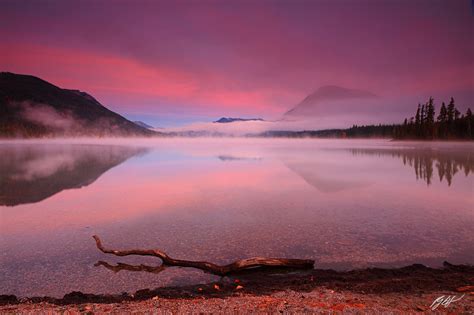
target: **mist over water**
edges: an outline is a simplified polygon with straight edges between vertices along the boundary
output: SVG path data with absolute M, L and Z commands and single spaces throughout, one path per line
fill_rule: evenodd
M 474 147 L 473 143 L 395 142 L 383 140 L 250 139 L 89 139 L 37 141 L 5 141 L 0 143 L 0 249 L 1 253 L 0 294 L 60 296 L 74 290 L 93 293 L 117 293 L 153 287 L 208 282 L 217 278 L 192 269 L 169 268 L 157 275 L 123 271 L 115 274 L 102 267 L 93 267 L 97 261 L 158 265 L 160 260 L 141 257 L 108 257 L 97 250 L 91 236 L 98 234 L 107 246 L 115 248 L 159 248 L 176 258 L 224 263 L 253 256 L 261 256 L 315 259 L 315 268 L 349 269 L 374 266 L 393 267 L 416 263 L 439 267 L 445 259 L 452 263 L 474 263 L 474 199 Z

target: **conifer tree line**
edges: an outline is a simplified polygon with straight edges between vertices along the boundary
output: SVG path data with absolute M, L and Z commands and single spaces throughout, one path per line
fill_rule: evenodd
M 433 99 L 431 96 L 425 104 L 418 104 L 415 116 L 404 120 L 403 124 L 394 128 L 394 138 L 399 139 L 474 139 L 474 117 L 470 108 L 468 108 L 465 114 L 461 114 L 455 105 L 453 97 L 447 106 L 443 101 L 437 116 Z

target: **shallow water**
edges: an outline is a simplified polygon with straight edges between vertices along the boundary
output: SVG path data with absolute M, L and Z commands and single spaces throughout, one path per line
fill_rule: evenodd
M 317 268 L 349 269 L 373 266 L 392 267 L 416 263 L 439 267 L 445 259 L 453 263 L 474 263 L 474 143 L 441 143 L 393 142 L 382 140 L 184 139 L 158 140 L 100 140 L 0 142 L 0 249 L 1 255 L 0 294 L 60 296 L 74 290 L 92 293 L 117 293 L 151 287 L 192 284 L 219 279 L 194 269 L 169 268 L 158 274 L 124 271 L 116 273 L 94 263 L 98 261 L 156 265 L 160 260 L 140 257 L 110 257 L 98 251 L 91 236 L 98 233 L 106 246 L 116 248 L 159 248 L 178 258 L 226 263 L 252 256 L 310 258 L 315 260 Z

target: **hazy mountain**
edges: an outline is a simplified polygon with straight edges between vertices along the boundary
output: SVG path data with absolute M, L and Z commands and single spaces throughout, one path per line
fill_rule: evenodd
M 90 185 L 104 173 L 110 169 L 124 162 L 135 155 L 146 153 L 147 149 L 129 146 L 54 144 L 5 144 L 0 147 L 0 175 L 0 205 L 13 206 L 21 204 L 38 202 L 48 198 L 66 189 L 76 189 Z
M 352 89 L 336 86 L 324 86 L 308 96 L 296 106 L 285 113 L 285 117 L 297 117 L 299 116 L 308 118 L 308 116 L 322 116 L 330 114 L 350 112 L 354 111 L 367 110 L 367 105 L 372 106 L 377 97 L 376 95 L 368 91 Z
M 156 128 L 152 126 L 145 123 L 146 122 L 138 121 L 133 121 L 135 124 L 141 127 L 148 129 L 153 129 Z
M 0 137 L 31 137 L 54 136 L 150 136 L 158 133 L 137 125 L 103 106 L 96 99 L 84 92 L 60 88 L 34 76 L 16 74 L 5 72 L 0 72 Z
M 243 118 L 235 118 L 227 117 L 223 117 L 218 120 L 213 122 L 216 123 L 230 123 L 234 122 L 251 121 L 264 121 L 263 119 L 259 118 L 251 118 L 247 119 Z

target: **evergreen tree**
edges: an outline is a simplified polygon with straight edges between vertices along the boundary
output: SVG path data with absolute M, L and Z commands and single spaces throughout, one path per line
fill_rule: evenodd
M 434 105 L 434 100 L 431 96 L 427 104 L 426 113 L 426 134 L 429 138 L 433 138 L 435 136 L 434 123 L 435 110 Z
M 418 104 L 418 107 L 415 118 L 415 123 L 417 127 L 420 125 L 420 106 L 422 105 Z
M 437 118 L 438 124 L 438 135 L 440 138 L 444 138 L 446 135 L 447 114 L 447 110 L 444 102 L 442 102 L 442 105 L 440 109 L 440 112 Z
M 455 132 L 454 119 L 455 121 L 455 115 L 456 107 L 455 109 L 454 99 L 451 97 L 450 103 L 448 104 L 447 111 L 447 121 L 446 132 L 446 136 L 450 137 L 454 136 Z
M 442 102 L 442 107 L 441 105 L 439 116 L 438 114 L 437 120 L 438 122 L 443 123 L 447 121 L 447 110 L 444 102 Z
M 447 120 L 450 125 L 454 120 L 455 108 L 454 99 L 451 97 L 450 103 L 448 104 L 447 111 Z
M 459 110 L 455 108 L 454 113 L 454 119 L 457 120 L 460 118 L 460 114 Z
M 425 105 L 423 104 L 421 108 L 420 119 L 421 126 L 422 125 L 426 124 L 425 123 L 426 118 L 426 114 Z
M 472 127 L 473 122 L 473 118 L 472 113 L 470 108 L 468 108 L 466 114 L 466 136 L 469 138 L 473 138 Z
M 433 124 L 434 122 L 435 111 L 434 104 L 434 99 L 430 97 L 430 98 L 427 105 L 426 114 L 426 122 L 430 124 Z

